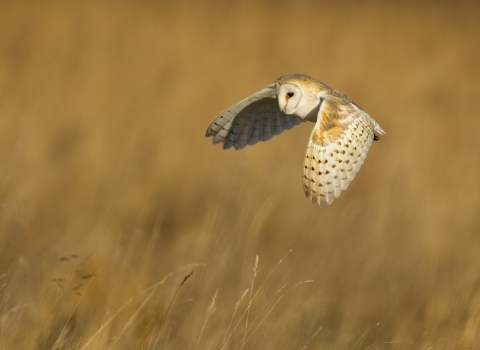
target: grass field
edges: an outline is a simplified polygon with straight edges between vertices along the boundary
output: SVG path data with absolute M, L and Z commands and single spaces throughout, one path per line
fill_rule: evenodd
M 480 349 L 480 5 L 476 2 L 383 2 L 249 1 L 245 2 L 183 1 L 0 1 L 0 349 L 400 349 Z M 346 192 L 329 207 L 319 209 L 304 197 L 301 180 L 303 155 L 313 124 L 304 124 L 269 141 L 240 151 L 224 151 L 203 136 L 210 121 L 225 108 L 287 73 L 304 73 L 317 78 L 350 97 L 378 121 L 388 134 L 373 145 L 362 168 Z

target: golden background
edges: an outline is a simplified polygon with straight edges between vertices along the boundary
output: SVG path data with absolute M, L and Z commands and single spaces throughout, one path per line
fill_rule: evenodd
M 480 347 L 480 5 L 475 2 L 374 2 L 258 1 L 240 2 L 190 1 L 1 1 L 0 14 L 0 346 L 6 349 L 237 349 L 475 349 Z M 320 209 L 304 197 L 301 181 L 303 155 L 313 124 L 303 124 L 269 141 L 240 151 L 225 151 L 204 137 L 208 124 L 227 107 L 288 73 L 307 73 L 352 98 L 382 126 L 388 134 L 373 144 L 364 165 L 346 192 L 330 206 Z

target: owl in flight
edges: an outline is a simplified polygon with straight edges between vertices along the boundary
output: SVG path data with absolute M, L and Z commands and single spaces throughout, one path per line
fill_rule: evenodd
M 306 75 L 294 74 L 280 77 L 276 82 L 270 85 L 231 106 L 217 117 L 208 127 L 206 137 L 213 136 L 213 144 L 222 143 L 223 149 L 234 148 L 238 150 L 261 141 L 265 141 L 303 122 L 309 121 L 315 124 L 308 143 L 303 162 L 303 185 L 306 196 L 319 205 L 330 204 L 347 188 L 359 170 L 373 141 L 379 140 L 380 136 L 385 133 L 378 123 L 350 99 L 323 83 Z

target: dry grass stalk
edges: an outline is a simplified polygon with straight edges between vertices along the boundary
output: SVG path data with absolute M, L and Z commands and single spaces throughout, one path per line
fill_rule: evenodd
M 276 265 L 268 275 L 259 287 L 251 300 L 250 299 L 249 306 L 253 302 L 263 287 L 271 277 L 276 270 L 282 263 L 285 259 L 292 251 L 294 249 L 290 249 L 288 253 L 283 257 L 282 257 Z M 224 349 L 226 345 L 231 338 L 233 334 L 245 316 L 249 309 L 248 306 L 247 307 L 242 314 L 239 319 L 228 338 L 224 340 L 223 344 L 220 350 Z M 269 300 L 275 295 L 281 291 L 287 284 L 286 284 L 276 292 L 273 296 L 269 298 Z M 263 309 L 268 302 L 267 300 L 267 302 L 262 309 L 263 311 Z M 256 259 L 256 263 L 258 263 L 258 259 Z M 257 316 L 256 320 L 259 316 Z M 255 267 L 254 270 L 256 269 Z
M 243 346 L 245 346 L 245 341 L 248 327 L 248 323 L 252 301 L 252 297 L 254 285 L 254 282 L 257 275 L 257 272 L 259 257 L 260 256 L 256 255 L 255 262 L 253 270 L 253 274 L 251 283 L 250 292 L 250 296 L 249 303 L 247 307 L 247 313 L 246 317 L 244 334 L 243 341 Z
M 163 316 L 160 326 L 161 327 L 160 331 L 159 331 L 154 344 L 156 345 L 159 339 L 163 339 L 159 346 L 162 347 L 165 341 L 165 337 L 162 338 L 161 336 L 163 332 L 166 327 L 164 327 L 166 323 L 167 318 L 170 312 L 172 306 L 177 294 L 180 287 L 184 285 L 184 284 L 189 278 L 193 273 L 193 271 L 192 271 L 186 275 L 183 279 L 182 281 L 177 287 Z
M 64 326 L 55 344 L 59 344 L 63 342 L 65 338 L 66 335 L 63 333 L 66 333 L 68 324 L 75 311 L 80 303 L 88 288 L 88 287 L 93 280 L 94 278 L 100 271 L 98 271 L 98 272 L 92 275 L 85 287 L 85 288 L 78 299 Z
M 100 334 L 117 316 L 120 313 L 134 300 L 139 297 L 149 292 L 154 292 L 157 288 L 165 283 L 174 273 L 178 271 L 195 267 L 202 267 L 206 264 L 201 264 L 195 263 L 197 264 L 190 264 L 180 268 L 175 271 L 173 271 L 166 275 L 162 280 L 147 288 L 141 292 L 136 296 L 129 299 L 119 308 L 115 312 L 106 322 L 102 324 L 100 328 L 96 331 L 82 347 L 81 350 L 86 349 L 96 338 Z
M 117 342 L 121 340 L 136 321 L 139 314 L 144 307 L 154 294 L 156 290 L 156 288 L 152 290 L 151 290 L 147 297 L 145 299 L 136 310 L 129 319 L 121 331 L 118 336 L 115 337 L 113 342 L 108 349 L 113 349 Z
M 262 319 L 255 327 L 252 331 L 253 326 L 253 324 L 249 330 L 249 335 L 245 342 L 241 345 L 244 346 L 246 342 L 248 342 L 259 327 L 273 310 L 276 306 L 284 297 L 287 294 L 294 288 L 295 288 L 304 283 L 309 283 L 314 281 L 312 280 L 305 280 L 307 281 L 303 281 L 296 284 L 291 288 L 285 291 L 268 311 Z
M 223 340 L 222 346 L 224 345 L 227 339 L 227 337 L 230 331 L 231 326 L 233 322 L 235 315 L 240 304 L 243 299 L 248 292 L 250 290 L 247 288 L 240 298 L 236 303 L 234 311 L 228 327 L 227 330 L 227 331 Z
M 364 338 L 367 333 L 375 327 L 376 327 L 381 323 L 378 323 L 366 330 L 353 346 L 351 349 L 352 350 L 356 347 L 361 340 L 362 339 Z
M 322 330 L 322 326 L 320 326 L 314 333 L 309 340 L 301 350 L 305 350 L 306 349 L 312 344 L 318 333 Z
M 217 288 L 213 297 L 212 296 L 212 301 L 208 310 L 207 309 L 207 314 L 200 333 L 199 337 L 197 341 L 197 345 L 198 345 L 200 341 L 204 330 L 207 322 L 216 309 L 215 305 L 215 301 L 218 293 L 218 289 Z

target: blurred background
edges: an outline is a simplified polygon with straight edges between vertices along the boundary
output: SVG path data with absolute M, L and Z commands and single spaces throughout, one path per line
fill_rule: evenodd
M 306 349 L 480 349 L 480 114 L 480 6 L 478 2 L 310 1 L 46 1 L 36 2 L 0 1 L 0 345 L 6 349 Z M 352 98 L 383 127 L 388 134 L 373 144 L 364 165 L 347 191 L 329 207 L 319 208 L 304 197 L 301 178 L 304 152 L 313 124 L 305 124 L 263 143 L 238 151 L 225 151 L 204 137 L 207 126 L 223 109 L 290 72 L 309 74 Z

